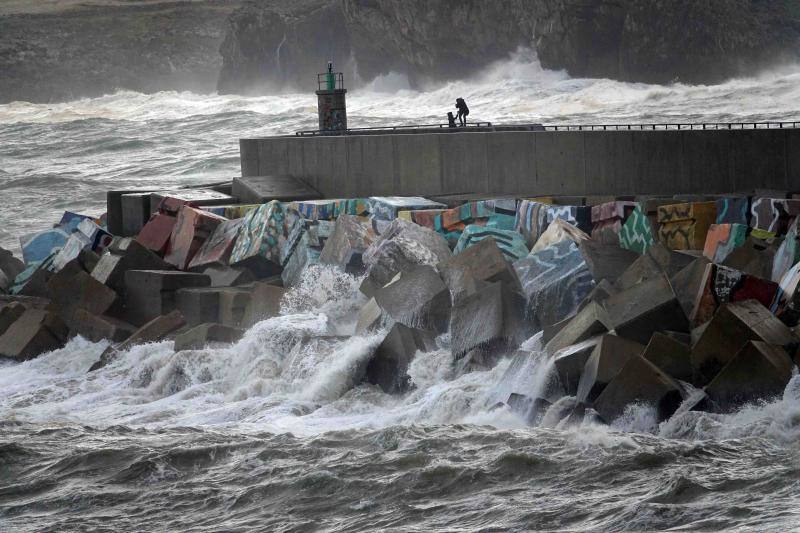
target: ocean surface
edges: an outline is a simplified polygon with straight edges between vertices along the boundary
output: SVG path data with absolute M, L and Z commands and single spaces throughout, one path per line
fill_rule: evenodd
M 453 371 L 447 335 L 437 339 L 440 350 L 417 355 L 409 371 L 415 388 L 404 396 L 388 396 L 375 387 L 355 384 L 357 369 L 385 334 L 346 337 L 365 298 L 358 292 L 359 279 L 318 267 L 287 295 L 281 316 L 257 324 L 235 346 L 175 353 L 170 341 L 135 347 L 104 369 L 86 374 L 107 345 L 74 338 L 66 347 L 23 364 L 0 362 L 0 531 L 338 531 L 719 530 L 778 531 L 800 530 L 800 377 L 795 376 L 781 398 L 726 415 L 686 412 L 658 425 L 649 409 L 635 405 L 610 427 L 590 421 L 566 428 L 557 402 L 534 429 L 509 410 L 490 408 L 514 390 L 535 395 L 549 379 L 553 363 L 541 356 L 510 372 L 508 358 L 492 370 L 458 375 Z M 317 107 L 311 85 L 307 94 L 244 97 L 168 92 L 149 95 L 127 92 L 61 104 L 14 103 L 0 106 L 0 245 L 18 250 L 18 237 L 57 222 L 63 210 L 102 214 L 107 189 L 195 184 L 228 179 L 238 174 L 238 138 L 314 129 Z M 518 57 L 490 66 L 480 78 L 412 91 L 400 76 L 388 76 L 347 94 L 351 126 L 440 122 L 458 95 L 468 100 L 472 119 L 498 123 L 541 122 L 545 124 L 800 120 L 800 66 L 791 66 L 712 86 L 661 86 L 572 78 Z M 526 343 L 535 351 L 537 337 Z

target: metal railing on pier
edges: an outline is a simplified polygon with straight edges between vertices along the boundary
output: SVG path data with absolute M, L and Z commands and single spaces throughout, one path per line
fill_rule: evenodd
M 447 124 L 431 124 L 413 125 L 383 126 L 354 128 L 350 128 L 346 130 L 334 130 L 330 131 L 320 130 L 312 130 L 296 132 L 295 136 L 342 135 L 346 135 L 384 133 L 416 133 L 423 132 L 427 133 L 431 130 L 436 130 L 440 129 L 452 132 L 481 129 L 481 130 L 492 129 L 493 127 L 491 122 L 473 122 L 463 126 L 451 127 Z
M 796 121 L 787 122 L 756 122 L 674 123 L 626 124 L 568 124 L 564 125 L 518 124 L 494 125 L 490 122 L 472 122 L 464 126 L 452 127 L 447 124 L 429 124 L 351 128 L 346 130 L 332 131 L 309 130 L 296 132 L 295 136 L 364 135 L 398 133 L 410 134 L 419 133 L 447 133 L 491 131 L 648 131 L 717 130 L 787 129 L 799 128 L 800 122 Z
M 664 123 L 642 124 L 600 124 L 578 125 L 545 125 L 544 130 L 549 131 L 652 131 L 675 130 L 717 130 L 786 129 L 797 128 L 800 122 L 724 122 L 720 123 Z

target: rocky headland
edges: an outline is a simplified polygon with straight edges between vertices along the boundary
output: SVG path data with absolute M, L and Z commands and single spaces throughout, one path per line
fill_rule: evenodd
M 147 93 L 165 90 L 189 90 L 212 93 L 223 61 L 218 49 L 224 37 L 229 13 L 242 4 L 241 0 L 170 1 L 152 0 L 122 1 L 110 0 L 77 2 L 73 0 L 22 2 L 13 0 L 0 6 L 0 104 L 14 101 L 57 102 L 112 93 L 118 90 L 133 90 Z
M 406 75 L 412 85 L 439 80 L 465 78 L 521 47 L 527 53 L 536 54 L 545 68 L 566 70 L 570 75 L 656 83 L 712 83 L 795 58 L 800 34 L 800 7 L 793 1 L 725 0 L 462 0 L 260 0 L 111 0 L 26 2 L 11 0 L 0 5 L 0 101 L 52 102 L 105 94 L 121 89 L 149 92 L 176 89 L 210 92 L 254 94 L 305 87 L 331 58 L 354 85 L 390 72 Z
M 539 0 L 452 1 L 400 0 L 314 0 L 299 3 L 271 2 L 248 2 L 231 16 L 231 23 L 222 48 L 223 66 L 219 81 L 219 92 L 262 91 L 264 87 L 306 85 L 329 57 L 334 58 L 349 77 L 366 81 L 390 72 L 405 74 L 413 85 L 427 80 L 464 78 L 521 47 L 537 55 L 545 68 L 566 70 L 570 75 L 666 84 L 676 80 L 691 83 L 712 83 L 777 62 L 791 60 L 800 34 L 800 10 L 791 2 L 762 2 L 755 0 L 689 0 L 667 1 L 617 0 Z

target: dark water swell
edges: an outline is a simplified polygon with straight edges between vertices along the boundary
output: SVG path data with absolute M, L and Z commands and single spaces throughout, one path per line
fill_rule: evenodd
M 566 530 L 697 530 L 746 529 L 756 531 L 784 531 L 800 524 L 797 496 L 800 479 L 799 445 L 775 446 L 761 438 L 689 442 L 620 433 L 602 429 L 503 431 L 481 426 L 394 426 L 376 431 L 350 430 L 303 438 L 285 434 L 254 433 L 176 428 L 150 430 L 126 428 L 50 427 L 6 422 L 0 447 L 0 522 L 15 531 L 53 530 L 339 531 Z

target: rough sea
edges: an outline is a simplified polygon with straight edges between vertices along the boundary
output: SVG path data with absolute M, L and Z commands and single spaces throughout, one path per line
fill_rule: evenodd
M 102 370 L 86 374 L 107 345 L 75 338 L 64 348 L 25 363 L 0 362 L 0 531 L 373 531 L 710 530 L 787 531 L 800 529 L 800 377 L 795 375 L 780 400 L 747 406 L 729 416 L 687 412 L 659 425 L 647 408 L 634 406 L 610 428 L 588 421 L 577 427 L 564 427 L 555 408 L 533 429 L 508 410 L 489 408 L 518 388 L 535 395 L 553 366 L 541 356 L 510 377 L 506 359 L 491 371 L 454 375 L 446 335 L 438 339 L 441 350 L 417 355 L 409 371 L 415 388 L 404 396 L 389 396 L 372 386 L 354 384 L 354 371 L 380 340 L 381 334 L 343 339 L 334 335 L 350 328 L 364 299 L 358 291 L 359 279 L 321 267 L 309 273 L 282 304 L 282 316 L 259 323 L 231 348 L 174 352 L 170 341 L 135 347 Z M 308 92 L 259 97 L 224 96 L 171 92 L 148 95 L 128 92 L 59 104 L 0 104 L 0 245 L 18 251 L 18 237 L 56 223 L 64 209 L 97 214 L 104 211 L 105 190 L 129 187 L 188 185 L 229 179 L 238 174 L 238 139 L 315 128 L 316 104 L 311 83 Z M 458 95 L 468 100 L 473 120 L 556 124 L 800 120 L 800 66 L 790 66 L 711 86 L 661 86 L 569 77 L 517 56 L 492 66 L 476 79 L 410 90 L 403 77 L 391 75 L 347 94 L 350 126 L 439 123 Z

